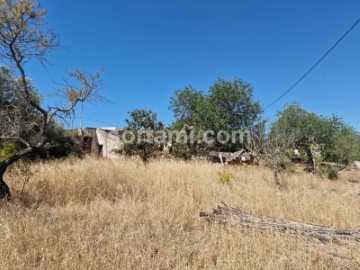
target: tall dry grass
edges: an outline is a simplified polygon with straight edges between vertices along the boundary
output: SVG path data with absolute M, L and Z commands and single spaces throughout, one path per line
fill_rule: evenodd
M 281 189 L 274 184 L 270 170 L 259 167 L 226 167 L 225 170 L 235 175 L 231 185 L 224 185 L 219 180 L 218 172 L 224 169 L 216 165 L 198 162 L 156 161 L 145 166 L 135 161 L 90 159 L 81 160 L 69 159 L 65 161 L 31 165 L 30 169 L 32 177 L 23 189 L 23 178 L 14 167 L 6 176 L 13 191 L 13 202 L 0 205 L 0 255 L 1 269 L 335 269 L 360 267 L 360 245 L 339 246 L 332 244 L 313 243 L 299 236 L 284 235 L 201 220 L 198 215 L 201 210 L 210 210 L 221 202 L 240 207 L 247 211 L 277 217 L 340 228 L 360 229 L 360 198 L 355 191 L 360 191 L 360 183 L 344 179 L 335 181 L 324 180 L 310 174 L 283 174 Z

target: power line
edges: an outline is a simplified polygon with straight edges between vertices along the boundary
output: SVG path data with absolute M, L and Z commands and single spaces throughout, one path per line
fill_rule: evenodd
M 276 99 L 264 108 L 265 109 L 271 106 L 277 102 L 281 99 L 287 94 L 294 89 L 297 85 L 323 61 L 337 46 L 357 25 L 360 21 L 360 17 L 341 37 L 341 38 L 337 40 L 335 44 L 315 63 L 309 70 L 305 73 L 287 90 Z
M 115 128 L 116 125 L 102 121 L 94 119 L 89 118 L 85 118 L 84 116 L 84 119 L 89 121 L 96 122 L 102 124 L 104 124 L 110 126 L 114 126 Z
M 84 119 L 89 121 L 98 123 L 108 125 L 106 126 L 111 126 L 115 127 L 117 125 L 113 125 L 113 124 L 98 120 L 85 117 L 76 117 L 73 119 Z

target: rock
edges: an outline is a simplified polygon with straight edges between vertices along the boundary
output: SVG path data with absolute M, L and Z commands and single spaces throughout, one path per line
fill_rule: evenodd
M 354 161 L 353 165 L 351 166 L 355 169 L 358 169 L 359 171 L 360 167 L 360 161 Z

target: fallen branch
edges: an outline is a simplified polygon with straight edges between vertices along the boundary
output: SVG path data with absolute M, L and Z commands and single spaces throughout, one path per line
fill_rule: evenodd
M 273 218 L 262 215 L 248 213 L 238 208 L 231 207 L 224 204 L 224 206 L 218 206 L 212 213 L 204 212 L 200 212 L 200 217 L 204 217 L 210 220 L 217 220 L 228 223 L 230 222 L 234 222 L 244 226 L 276 231 L 282 233 L 288 233 L 299 234 L 306 237 L 315 238 L 324 243 L 327 242 L 331 242 L 340 244 L 346 242 L 360 242 L 360 231 L 356 230 L 348 230 L 336 229 L 328 227 L 305 223 L 297 222 L 279 218 Z

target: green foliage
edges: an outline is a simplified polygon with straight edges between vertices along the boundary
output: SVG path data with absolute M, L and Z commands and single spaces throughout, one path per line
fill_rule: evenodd
M 210 104 L 208 103 L 204 94 L 202 91 L 198 91 L 194 89 L 190 86 L 185 88 L 184 90 L 176 90 L 174 95 L 171 99 L 171 103 L 170 107 L 173 111 L 176 119 L 178 120 L 175 124 L 181 127 L 186 124 L 202 128 L 204 123 L 206 123 L 210 120 L 206 118 L 212 116 L 202 113 L 206 111 Z
M 324 146 L 322 153 L 324 160 L 335 162 L 350 162 L 356 159 L 360 158 L 360 136 L 353 128 L 348 126 L 339 118 L 335 116 L 327 117 L 308 112 L 301 108 L 299 104 L 292 104 L 286 106 L 284 110 L 278 113 L 278 119 L 272 127 L 272 130 L 276 128 L 281 128 L 284 132 L 284 136 L 289 136 L 295 132 L 300 133 L 295 143 L 295 147 L 302 153 L 301 159 L 305 158 L 303 154 L 306 153 L 308 157 L 311 157 L 309 145 L 309 141 L 312 140 L 319 144 L 323 144 Z
M 16 146 L 15 150 L 20 150 L 25 146 L 19 138 L 20 138 L 24 141 L 31 142 L 36 141 L 37 137 L 38 128 L 41 124 L 40 114 L 32 107 L 26 99 L 23 87 L 22 87 L 20 78 L 14 75 L 8 68 L 1 66 L 0 69 L 0 137 L 4 137 L 0 143 Z M 36 104 L 40 104 L 43 98 L 37 93 L 35 88 L 31 84 L 31 80 L 28 81 L 29 87 L 29 98 Z M 10 154 L 6 154 L 8 158 Z M 16 154 L 12 152 L 11 155 Z
M 170 109 L 172 109 L 176 120 L 172 127 L 173 129 L 180 130 L 186 125 L 191 126 L 196 135 L 200 131 L 213 130 L 216 135 L 218 131 L 225 130 L 229 132 L 250 129 L 254 127 L 262 111 L 259 102 L 253 100 L 253 88 L 248 84 L 239 79 L 232 81 L 227 81 L 220 79 L 210 88 L 207 95 L 202 91 L 196 90 L 190 86 L 182 90 L 176 90 L 174 95 L 171 99 Z M 188 146 L 188 152 L 196 153 L 199 151 L 207 151 L 214 149 L 224 151 L 235 151 L 243 147 L 239 142 L 226 144 L 226 145 L 216 142 L 212 145 L 205 145 L 193 144 Z
M 40 7 L 40 3 L 35 0 L 5 0 L 0 2 L 0 55 L 2 64 L 6 64 L 12 68 L 11 70 L 1 67 L 0 72 L 0 144 L 5 145 L 10 142 L 19 147 L 15 154 L 7 149 L 2 155 L 6 156 L 13 154 L 9 159 L 0 159 L 1 175 L 0 199 L 9 199 L 11 195 L 8 187 L 2 178 L 9 166 L 23 158 L 40 153 L 55 141 L 58 143 L 57 149 L 65 150 L 66 144 L 63 136 L 55 139 L 51 133 L 55 121 L 64 121 L 73 115 L 75 106 L 80 102 L 84 102 L 90 98 L 99 98 L 97 91 L 100 85 L 100 72 L 95 75 L 78 71 L 70 75 L 77 81 L 78 86 L 67 81 L 65 85 L 57 90 L 57 94 L 69 93 L 66 97 L 69 102 L 63 100 L 58 102 L 59 106 L 43 106 L 40 92 L 32 86 L 32 82 L 28 77 L 26 65 L 36 60 L 43 64 L 47 62 L 47 57 L 50 50 L 58 46 L 57 35 L 49 29 L 45 29 L 44 23 L 47 10 Z
M 81 157 L 83 153 L 82 152 L 77 145 L 76 142 L 77 140 L 75 131 L 66 130 L 54 123 L 49 131 L 49 135 L 50 139 L 47 147 L 43 148 L 41 152 L 40 156 L 44 158 L 62 158 L 72 156 Z
M 173 154 L 178 158 L 180 158 L 186 160 L 190 160 L 194 154 L 196 154 L 195 148 L 190 146 L 190 147 L 186 144 L 178 143 L 174 143 L 172 144 Z
M 335 167 L 330 165 L 324 165 L 326 166 L 321 166 L 321 167 L 317 169 L 316 173 L 321 176 L 331 180 L 335 180 L 338 179 L 338 174 L 339 170 Z
M 178 157 L 186 160 L 190 160 L 193 155 L 200 154 L 206 154 L 208 146 L 205 142 L 202 142 L 202 134 L 201 130 L 185 125 L 182 127 L 178 126 L 178 129 L 174 128 L 169 131 L 173 134 L 168 133 L 170 142 L 172 140 L 172 150 L 174 154 Z
M 341 130 L 334 135 L 333 140 L 333 147 L 329 153 L 329 155 L 333 161 L 337 161 L 341 163 L 346 163 L 350 164 L 357 160 L 360 160 L 360 137 L 359 133 L 355 131 L 352 127 L 344 126 Z
M 217 119 L 220 128 L 231 131 L 236 130 L 242 130 L 247 128 L 251 128 L 258 119 L 259 115 L 262 111 L 259 103 L 253 101 L 253 89 L 250 84 L 246 83 L 239 79 L 235 79 L 234 81 L 227 81 L 220 79 L 210 88 L 209 98 L 211 106 L 214 106 L 217 115 Z
M 127 129 L 135 131 L 142 130 L 151 130 L 155 131 L 161 129 L 163 129 L 163 125 L 162 122 L 158 122 L 157 119 L 157 115 L 156 113 L 151 111 L 152 110 L 141 110 L 137 109 L 129 113 L 131 119 L 127 119 L 125 120 L 127 124 Z
M 222 184 L 227 185 L 231 185 L 234 178 L 235 177 L 233 173 L 229 172 L 226 172 L 225 170 L 223 171 L 219 171 L 217 172 L 218 178 L 218 179 Z
M 4 66 L 0 66 L 0 106 L 1 104 L 0 110 L 9 109 L 9 105 L 14 108 L 21 107 L 21 115 L 24 116 L 28 113 L 35 111 L 28 103 L 24 98 L 25 94 L 22 86 L 21 79 L 13 74 L 10 69 Z M 42 97 L 31 84 L 30 79 L 26 82 L 29 84 L 30 96 L 31 99 L 34 103 L 39 104 L 42 102 Z
M 7 67 L 0 67 L 0 115 L 7 115 L 0 122 L 1 129 L 14 129 L 14 138 L 10 138 L 2 142 L 1 152 L 0 156 L 4 158 L 9 158 L 17 152 L 27 146 L 17 139 L 19 137 L 31 144 L 34 145 L 41 139 L 43 135 L 39 133 L 39 127 L 42 123 L 41 115 L 28 103 L 24 97 L 23 89 L 21 86 L 20 79 L 13 75 Z M 42 158 L 55 158 L 64 157 L 70 155 L 79 155 L 79 151 L 76 147 L 74 137 L 70 132 L 66 131 L 54 122 L 48 125 L 48 141 L 46 145 L 43 149 L 38 149 L 32 154 L 31 158 L 41 157 Z M 36 91 L 34 87 L 29 84 L 29 88 L 31 92 L 31 100 L 40 105 L 42 98 Z M 2 134 L 0 128 L 0 135 Z M 24 128 L 26 126 L 29 128 Z
M 129 113 L 131 118 L 126 120 L 127 126 L 124 131 L 129 135 L 134 137 L 134 141 L 125 143 L 123 151 L 126 155 L 137 155 L 141 157 L 144 163 L 147 163 L 150 157 L 152 157 L 156 152 L 160 150 L 162 146 L 161 142 L 156 141 L 157 136 L 161 134 L 164 130 L 164 126 L 162 122 L 157 121 L 157 114 L 149 110 L 138 110 L 138 109 Z
M 292 104 L 286 106 L 284 110 L 278 113 L 278 119 L 274 126 L 281 126 L 285 124 L 288 128 L 287 133 L 289 133 L 296 129 L 300 131 L 300 135 L 297 141 L 297 146 L 302 147 L 308 145 L 309 139 L 314 139 L 317 143 L 321 144 L 325 144 L 329 147 L 333 143 L 332 136 L 344 125 L 340 118 L 334 116 L 330 118 L 325 117 L 317 115 L 314 113 L 310 113 L 301 108 L 299 104 Z
M 6 159 L 11 157 L 13 155 L 18 151 L 18 146 L 16 144 L 7 142 L 5 142 L 1 145 L 0 146 L 0 158 Z

